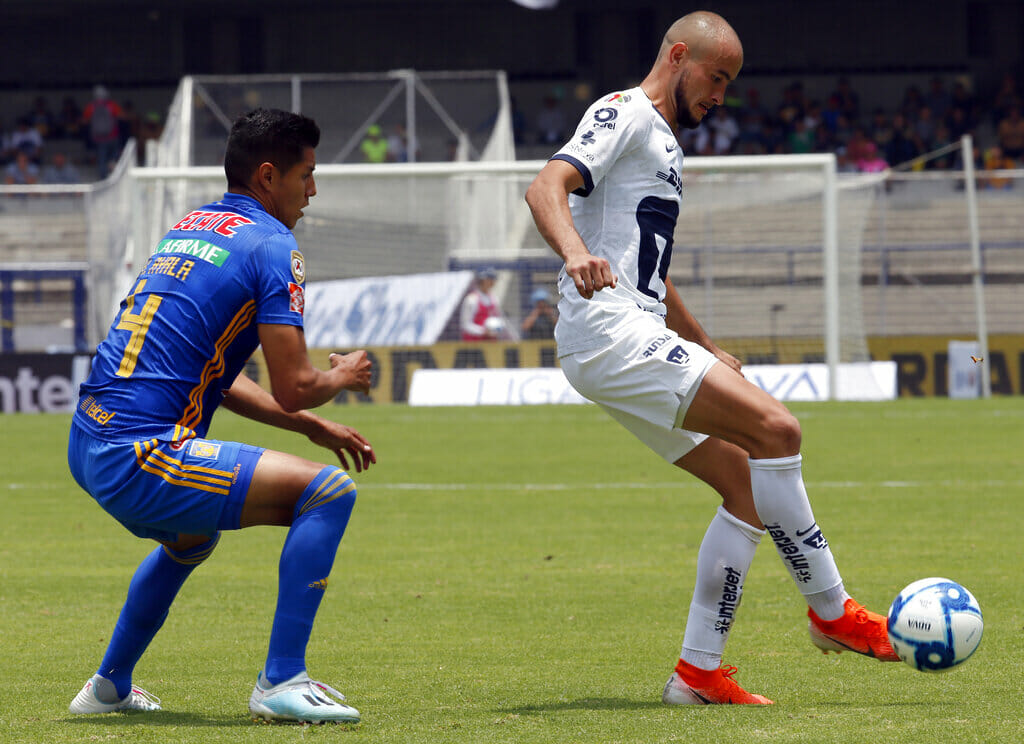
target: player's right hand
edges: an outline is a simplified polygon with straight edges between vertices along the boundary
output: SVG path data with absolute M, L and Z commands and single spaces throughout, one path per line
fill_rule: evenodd
M 617 276 L 613 274 L 607 260 L 587 253 L 582 255 L 572 256 L 566 260 L 566 272 L 573 280 L 579 294 L 586 299 L 591 299 L 596 292 L 606 288 L 615 288 L 617 281 Z
M 364 393 L 369 393 L 372 371 L 372 364 L 365 349 L 345 354 L 332 353 L 329 357 L 332 370 L 341 369 L 347 380 L 343 387 L 347 390 Z

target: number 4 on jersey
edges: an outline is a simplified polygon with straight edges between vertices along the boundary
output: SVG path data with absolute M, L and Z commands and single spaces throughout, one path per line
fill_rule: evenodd
M 131 335 L 126 346 L 116 375 L 120 377 L 128 377 L 133 373 L 143 344 L 150 325 L 162 301 L 162 297 L 155 295 L 150 295 L 138 313 L 133 313 L 136 295 L 142 292 L 147 280 L 141 279 L 136 285 L 132 292 L 126 299 L 126 306 L 119 319 L 116 329 L 130 331 Z

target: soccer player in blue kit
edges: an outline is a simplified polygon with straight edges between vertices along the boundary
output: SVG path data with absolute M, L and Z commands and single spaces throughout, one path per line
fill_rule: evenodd
M 660 456 L 711 485 L 723 499 L 698 549 L 696 585 L 689 609 L 680 657 L 662 692 L 666 704 L 770 704 L 769 698 L 745 691 L 735 680 L 735 666 L 722 666 L 722 657 L 756 547 L 766 531 L 808 606 L 810 640 L 824 652 L 849 650 L 886 661 L 898 661 L 888 641 L 884 617 L 865 609 L 848 595 L 822 530 L 817 527 L 801 476 L 800 423 L 781 403 L 741 376 L 739 360 L 717 346 L 688 311 L 667 273 L 682 195 L 682 155 L 676 136 L 677 127 L 695 128 L 722 99 L 743 65 L 743 50 L 735 30 L 718 14 L 698 10 L 679 19 L 668 29 L 650 73 L 639 86 L 600 98 L 585 114 L 572 138 L 547 162 L 525 195 L 540 233 L 565 264 L 559 276 L 559 320 L 554 330 L 562 369 L 575 389 L 598 404 Z
M 278 597 L 266 660 L 250 698 L 249 711 L 255 719 L 303 722 L 359 722 L 359 713 L 334 688 L 309 678 L 305 663 L 306 646 L 357 492 L 347 472 L 349 457 L 358 473 L 377 461 L 373 448 L 359 432 L 306 411 L 330 400 L 342 390 L 368 391 L 372 366 L 364 350 L 331 357 L 328 371 L 312 366 L 303 335 L 305 263 L 291 232 L 316 190 L 313 173 L 320 128 L 308 117 L 277 110 L 257 109 L 237 119 L 229 134 L 224 162 L 229 190 L 222 199 L 185 215 L 161 240 L 131 289 L 97 352 L 72 422 L 67 456 L 73 477 L 109 513 L 135 535 L 161 543 L 138 566 L 100 667 L 69 705 L 73 714 L 160 709 L 159 700 L 132 683 L 133 668 L 164 621 L 176 594 L 191 572 L 213 552 L 223 531 L 258 525 L 289 527 L 280 558 Z M 345 469 L 250 445 L 206 438 L 213 414 L 220 405 L 243 416 L 304 435 L 335 454 Z M 272 394 L 239 372 L 260 344 L 266 361 Z

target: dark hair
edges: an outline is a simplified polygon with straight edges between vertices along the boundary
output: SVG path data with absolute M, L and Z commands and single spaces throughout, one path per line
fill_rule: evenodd
M 229 188 L 246 187 L 259 164 L 270 161 L 279 171 L 286 171 L 302 160 L 304 148 L 316 148 L 320 139 L 320 130 L 314 120 L 305 116 L 277 109 L 257 108 L 239 117 L 234 123 L 228 138 L 224 162 L 224 166 Z

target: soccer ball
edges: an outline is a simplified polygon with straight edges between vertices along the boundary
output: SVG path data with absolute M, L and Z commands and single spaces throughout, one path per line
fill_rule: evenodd
M 889 641 L 900 659 L 915 669 L 928 672 L 945 671 L 966 661 L 980 645 L 983 629 L 982 614 L 977 600 L 966 588 L 949 579 L 935 577 L 918 580 L 905 587 L 894 600 L 888 612 L 887 625 Z

